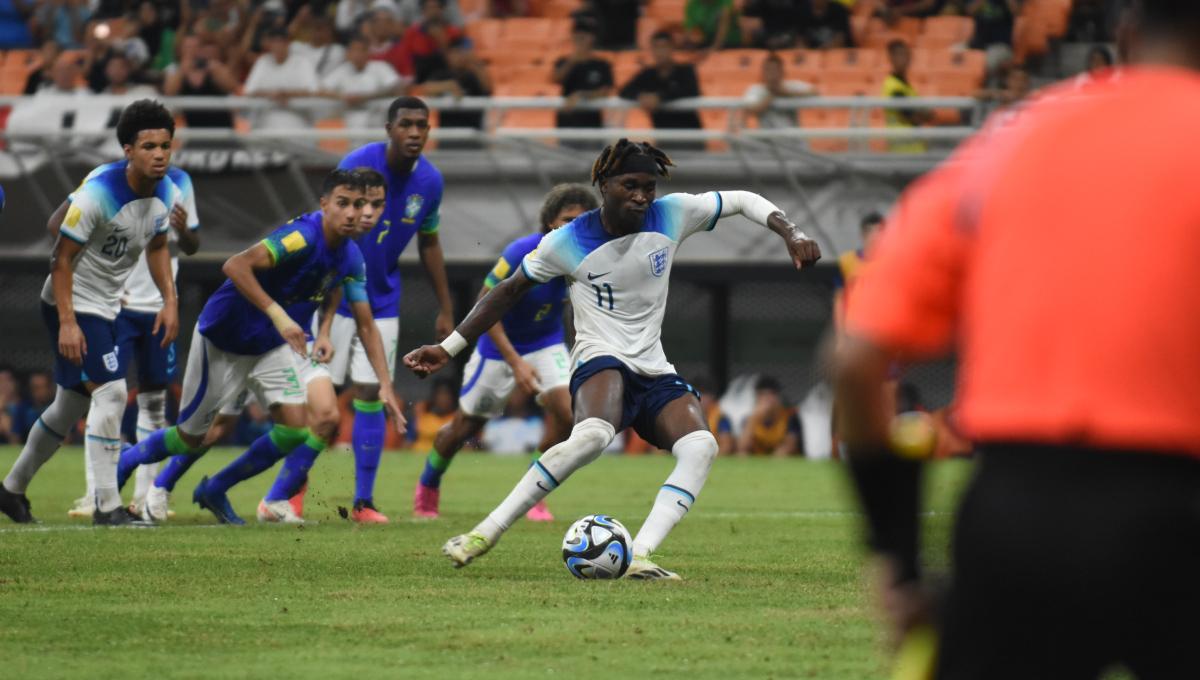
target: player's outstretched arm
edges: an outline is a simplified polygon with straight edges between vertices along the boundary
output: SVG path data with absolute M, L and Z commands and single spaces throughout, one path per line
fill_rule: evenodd
M 797 269 L 815 264 L 821 257 L 820 249 L 817 243 L 808 237 L 793 223 L 788 219 L 785 213 L 765 198 L 752 192 L 742 191 L 721 191 L 722 206 L 721 217 L 739 214 L 773 231 L 783 239 L 793 262 Z
M 494 325 L 537 283 L 526 276 L 523 268 L 518 268 L 516 272 L 497 285 L 477 303 L 464 321 L 439 345 L 425 345 L 404 356 L 404 364 L 419 377 L 424 378 L 445 366 L 450 359 Z
M 276 301 L 271 298 L 262 287 L 253 271 L 272 268 L 275 264 L 272 254 L 261 242 L 227 259 L 221 270 L 231 281 L 243 297 L 269 317 L 282 337 L 296 353 L 307 357 L 307 339 L 303 330 Z
M 432 285 L 439 304 L 439 312 L 435 320 L 435 329 L 436 339 L 440 341 L 450 334 L 454 328 L 453 319 L 453 305 L 444 264 L 444 257 L 438 233 L 418 233 L 418 247 L 420 259 L 426 271 Z
M 396 398 L 382 340 L 371 311 L 370 304 L 366 301 L 364 292 L 364 299 L 352 301 L 350 306 L 356 323 L 358 335 L 366 351 L 368 359 L 379 381 L 379 398 L 387 412 L 391 416 L 394 426 L 399 434 L 404 434 L 406 430 L 406 422 Z
M 51 279 L 55 302 L 59 320 L 59 333 L 58 342 L 59 352 L 67 359 L 77 365 L 81 365 L 83 357 L 87 353 L 86 342 L 76 319 L 73 303 L 73 283 L 74 263 L 83 248 L 83 244 L 60 235 L 55 245 L 51 261 Z
M 160 345 L 165 348 L 174 341 L 178 333 L 178 303 L 166 233 L 161 233 L 154 237 L 147 246 L 146 254 L 148 269 L 163 299 L 163 305 L 156 317 L 151 334 L 157 334 L 160 328 L 165 332 Z

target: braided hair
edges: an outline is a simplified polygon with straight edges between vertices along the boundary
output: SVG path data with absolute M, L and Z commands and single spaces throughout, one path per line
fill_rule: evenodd
M 653 161 L 657 168 L 658 175 L 664 178 L 670 178 L 669 168 L 675 165 L 666 153 L 649 143 L 645 142 L 632 142 L 625 138 L 621 138 L 616 143 L 606 146 L 593 164 L 591 175 L 592 184 L 596 184 L 617 172 L 624 162 L 630 157 L 641 155 L 647 156 Z

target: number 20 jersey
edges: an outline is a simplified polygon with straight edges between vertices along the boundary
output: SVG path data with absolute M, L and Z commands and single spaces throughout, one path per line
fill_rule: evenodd
M 524 258 L 521 265 L 527 277 L 542 284 L 560 275 L 566 278 L 574 314 L 576 338 L 571 358 L 575 367 L 598 356 L 612 356 L 640 375 L 653 376 L 677 372 L 666 358 L 661 343 L 661 330 L 668 292 L 668 281 L 676 250 L 681 242 L 696 232 L 713 229 L 723 209 L 720 193 L 710 192 L 702 195 L 672 194 L 656 200 L 648 207 L 641 231 L 617 238 L 604 231 L 599 210 L 590 211 L 544 237 L 538 248 Z
M 129 185 L 124 166 L 115 166 L 90 178 L 74 193 L 60 229 L 60 236 L 80 243 L 82 249 L 75 262 L 73 282 L 73 302 L 76 313 L 92 315 L 111 320 L 116 318 L 121 306 L 120 302 L 126 280 L 135 267 L 145 246 L 156 236 L 167 232 L 169 212 L 174 204 L 181 199 L 181 189 L 167 176 L 157 183 L 154 194 L 148 197 L 137 196 Z M 51 305 L 55 304 L 51 278 L 47 276 L 42 293 L 42 300 Z

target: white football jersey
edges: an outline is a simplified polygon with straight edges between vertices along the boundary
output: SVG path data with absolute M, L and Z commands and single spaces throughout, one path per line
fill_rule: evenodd
M 525 257 L 521 265 L 527 277 L 541 283 L 561 275 L 567 279 L 577 335 L 571 357 L 575 368 L 598 356 L 613 356 L 639 375 L 654 376 L 676 372 L 665 356 L 660 339 L 668 292 L 668 280 L 677 247 L 684 239 L 699 231 L 712 229 L 721 215 L 722 199 L 718 191 L 699 195 L 677 193 L 655 200 L 647 211 L 641 232 L 614 238 L 602 228 L 599 209 L 587 213 L 543 238 L 538 248 Z
M 72 195 L 70 205 L 60 229 L 60 236 L 75 241 L 84 247 L 75 260 L 73 283 L 73 304 L 76 312 L 114 319 L 119 312 L 125 283 L 146 246 L 154 237 L 167 231 L 169 211 L 180 198 L 180 189 L 167 177 L 159 182 L 152 197 L 141 197 L 135 194 L 126 179 L 124 165 L 107 169 L 88 180 Z M 43 288 L 42 300 L 49 304 L 55 304 L 52 282 L 48 275 Z
M 123 307 L 138 312 L 155 313 L 162 309 L 163 302 L 161 294 L 153 280 L 143 253 L 125 284 L 125 292 L 123 298 Z M 193 231 L 199 229 L 200 225 L 197 210 L 193 185 L 190 177 L 184 170 L 171 166 L 167 175 L 180 191 L 179 201 L 187 212 L 187 228 Z M 172 253 L 171 261 L 172 277 L 177 275 L 179 259 Z M 171 243 L 179 241 L 175 229 L 168 229 L 168 238 Z

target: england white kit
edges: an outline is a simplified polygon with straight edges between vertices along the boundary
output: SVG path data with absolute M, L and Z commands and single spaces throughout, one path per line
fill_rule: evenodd
M 666 359 L 660 339 L 668 292 L 668 282 L 676 249 L 686 238 L 700 231 L 711 230 L 722 215 L 723 201 L 719 191 L 696 195 L 677 193 L 655 200 L 647 210 L 642 231 L 617 238 L 604 231 L 599 210 L 591 211 L 544 237 L 537 249 L 524 258 L 521 265 L 527 277 L 541 284 L 561 275 L 567 279 L 574 313 L 576 337 L 571 360 L 575 368 L 598 356 L 612 356 L 638 374 L 650 377 L 676 373 L 674 368 Z
M 84 246 L 75 263 L 73 283 L 73 300 L 76 313 L 93 315 L 108 320 L 114 320 L 121 308 L 121 299 L 126 281 L 137 264 L 144 248 L 154 236 L 168 232 L 168 217 L 172 206 L 181 199 L 181 189 L 169 178 L 160 179 L 153 196 L 139 197 L 129 185 L 123 166 L 110 168 L 94 175 L 72 194 L 71 202 L 60 229 L 60 235 Z M 43 288 L 41 300 L 51 305 L 55 304 L 52 282 L 48 275 Z

